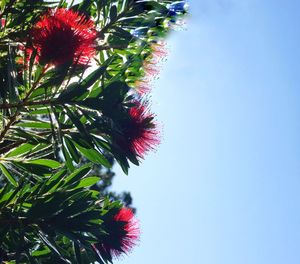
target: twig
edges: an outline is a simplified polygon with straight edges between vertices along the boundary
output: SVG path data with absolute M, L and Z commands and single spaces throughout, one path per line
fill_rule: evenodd
M 33 101 L 25 101 L 27 102 L 21 101 L 23 102 L 8 104 L 10 103 L 0 104 L 0 109 L 7 109 L 16 108 L 20 108 L 24 106 L 28 106 L 41 105 L 47 105 L 52 103 L 53 101 L 50 99 L 45 99 L 47 100 Z

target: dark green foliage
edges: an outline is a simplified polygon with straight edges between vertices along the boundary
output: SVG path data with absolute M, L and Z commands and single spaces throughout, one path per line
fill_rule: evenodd
M 114 138 L 123 134 L 118 125 L 120 121 L 128 118 L 128 112 L 137 96 L 136 84 L 145 74 L 144 66 L 151 58 L 155 45 L 164 37 L 177 18 L 183 14 L 185 10 L 170 11 L 170 5 L 175 1 L 99 0 L 84 0 L 78 4 L 63 0 L 57 2 L 37 0 L 2 0 L 0 6 L 0 17 L 3 25 L 0 29 L 0 168 L 1 172 L 0 187 L 0 263 L 106 263 L 112 261 L 95 253 L 93 244 L 98 243 L 107 232 L 102 224 L 106 214 L 123 206 L 130 207 L 132 200 L 129 193 L 116 194 L 109 190 L 114 173 L 110 170 L 115 161 L 120 165 L 127 174 L 131 163 L 138 165 L 140 161 L 138 155 L 122 148 Z M 97 28 L 96 55 L 92 67 L 68 63 L 60 65 L 42 65 L 37 63 L 38 51 L 33 49 L 28 56 L 27 48 L 32 44 L 30 31 L 49 8 L 69 8 L 85 14 L 95 22 Z
M 18 188 L 13 188 L 9 183 L 4 187 L 0 194 L 0 227 L 1 247 L 3 251 L 9 253 L 6 260 L 14 259 L 18 258 L 21 263 L 29 263 L 31 258 L 38 257 L 40 263 L 47 263 L 51 260 L 60 261 L 63 263 L 76 263 L 76 255 L 73 250 L 74 244 L 79 250 L 81 255 L 88 255 L 90 262 L 82 262 L 85 263 L 91 263 L 98 259 L 92 248 L 92 244 L 100 240 L 106 230 L 101 230 L 102 217 L 110 210 L 121 206 L 118 202 L 112 203 L 108 200 L 100 197 L 99 191 L 88 189 L 101 179 L 98 177 L 89 175 L 91 167 L 87 164 L 69 175 L 65 169 L 59 171 L 51 176 L 46 178 L 43 182 L 39 182 L 32 186 L 26 181 L 20 182 Z

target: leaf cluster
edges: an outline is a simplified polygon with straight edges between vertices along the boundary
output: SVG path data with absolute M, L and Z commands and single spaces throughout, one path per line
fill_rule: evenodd
M 105 233 L 105 229 L 101 228 L 103 219 L 108 212 L 121 207 L 121 204 L 117 202 L 111 202 L 104 198 L 100 199 L 100 192 L 87 188 L 99 181 L 99 177 L 89 175 L 91 164 L 86 164 L 69 175 L 66 169 L 59 170 L 58 172 L 33 186 L 25 181 L 19 184 L 18 188 L 13 188 L 8 184 L 1 190 L 0 197 L 0 233 L 1 241 L 2 261 L 18 260 L 21 263 L 49 263 L 52 261 L 55 263 L 93 263 L 96 261 L 103 263 L 104 260 L 96 254 L 92 247 L 93 243 L 100 241 Z
M 129 118 L 129 109 L 134 106 L 134 101 L 139 99 L 136 84 L 146 73 L 145 65 L 151 60 L 157 43 L 165 36 L 177 19 L 185 13 L 184 9 L 174 8 L 174 4 L 182 4 L 182 1 L 118 0 L 84 0 L 79 3 L 63 0 L 57 2 L 40 0 L 2 0 L 0 6 L 0 171 L 0 261 L 7 263 L 104 263 L 113 261 L 110 257 L 100 255 L 93 249 L 93 245 L 101 240 L 104 235 L 108 235 L 102 224 L 105 214 L 124 206 L 117 199 L 123 200 L 126 206 L 131 205 L 131 196 L 126 192 L 122 196 L 107 192 L 111 177 L 102 173 L 95 177 L 91 172 L 91 168 L 105 169 L 109 172 L 115 160 L 127 174 L 131 163 L 139 166 L 140 158 L 134 151 L 119 144 L 123 134 L 123 124 Z M 28 56 L 25 49 L 31 44 L 30 33 L 31 29 L 50 8 L 68 8 L 84 14 L 95 22 L 97 33 L 96 49 L 98 53 L 89 64 L 84 66 L 68 62 L 62 65 L 56 66 L 36 63 L 38 55 L 36 49 Z M 108 194 L 112 199 L 104 198 Z

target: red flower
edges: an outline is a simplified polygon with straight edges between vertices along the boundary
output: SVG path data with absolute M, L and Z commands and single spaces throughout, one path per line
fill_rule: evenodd
M 54 10 L 49 10 L 36 24 L 33 28 L 30 33 L 32 45 L 31 49 L 37 49 L 37 61 L 44 64 L 60 65 L 69 62 L 76 64 L 87 64 L 90 58 L 94 57 L 95 51 L 95 41 L 97 33 L 93 21 L 82 15 L 74 11 L 61 8 Z
M 151 49 L 152 47 L 153 55 L 152 53 L 152 58 L 156 63 L 160 63 L 158 62 L 163 59 L 167 56 L 168 52 L 166 46 L 167 45 L 163 42 L 159 42 L 161 43 L 152 44 Z
M 96 251 L 103 257 L 110 259 L 113 257 L 119 257 L 123 253 L 129 253 L 136 244 L 139 238 L 140 232 L 138 224 L 131 209 L 127 208 L 121 208 L 117 213 L 113 214 L 108 214 L 107 220 L 105 218 L 103 224 L 104 228 L 108 235 L 103 238 L 101 242 L 98 243 L 93 246 Z
M 159 64 L 167 55 L 167 51 L 164 43 L 157 43 L 151 45 L 152 53 L 143 63 L 144 75 L 145 78 L 149 80 L 153 79 L 153 77 L 155 77 L 159 74 L 160 70 Z
M 153 123 L 154 115 L 148 111 L 148 107 L 147 103 L 141 103 L 136 100 L 134 107 L 130 108 L 129 113 L 129 118 L 123 125 L 123 130 L 124 138 L 120 145 L 120 146 L 128 149 L 140 157 L 143 158 L 146 152 L 153 150 L 155 146 L 159 144 L 160 140 L 159 139 L 159 133 L 156 127 L 156 123 Z
M 2 18 L 0 20 L 0 24 L 2 28 L 4 28 L 6 24 L 6 19 Z
M 137 91 L 140 95 L 142 95 L 151 91 L 151 82 L 159 73 L 159 63 L 166 57 L 167 53 L 164 43 L 155 43 L 157 44 L 152 44 L 151 47 L 152 53 L 144 60 L 143 64 L 142 77 L 140 80 L 136 81 L 134 85 Z
M 136 91 L 141 95 L 143 95 L 150 92 L 151 90 L 151 85 L 149 81 L 145 78 L 143 79 L 141 79 L 135 82 Z

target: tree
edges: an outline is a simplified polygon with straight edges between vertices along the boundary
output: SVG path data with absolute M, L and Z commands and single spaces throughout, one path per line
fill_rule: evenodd
M 6 263 L 106 263 L 123 253 L 127 253 L 134 245 L 139 236 L 139 228 L 132 211 L 130 194 L 116 195 L 106 191 L 114 172 L 110 170 L 115 160 L 127 174 L 131 163 L 139 165 L 145 154 L 159 143 L 159 135 L 154 118 L 144 94 L 147 74 L 154 70 L 153 59 L 160 54 L 160 42 L 185 12 L 184 1 L 116 0 L 84 0 L 79 3 L 63 0 L 57 2 L 30 0 L 2 0 L 0 7 L 1 30 L 0 35 L 0 107 L 1 111 L 0 150 L 1 187 L 0 192 L 0 261 Z

